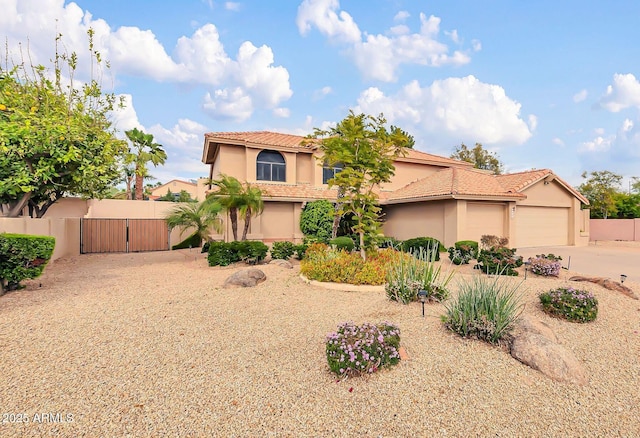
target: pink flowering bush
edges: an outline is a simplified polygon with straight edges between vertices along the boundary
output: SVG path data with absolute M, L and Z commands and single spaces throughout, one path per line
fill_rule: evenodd
M 339 325 L 337 331 L 327 335 L 326 342 L 326 353 L 330 370 L 342 377 L 355 376 L 373 373 L 382 367 L 389 367 L 398 363 L 400 359 L 399 351 L 400 331 L 396 325 L 386 322 L 377 324 L 367 323 L 358 326 L 351 322 L 346 322 Z
M 543 309 L 546 313 L 564 318 L 570 321 L 582 323 L 592 321 L 596 319 L 598 310 L 597 306 L 598 304 L 597 300 L 592 293 L 584 290 L 578 290 L 571 287 L 561 287 L 542 294 L 539 296 Z
M 561 262 L 560 264 L 561 257 L 550 254 L 546 255 L 542 254 L 537 256 L 534 258 L 529 258 L 529 262 L 531 267 L 531 271 L 536 274 L 544 276 L 559 276 L 561 268 Z

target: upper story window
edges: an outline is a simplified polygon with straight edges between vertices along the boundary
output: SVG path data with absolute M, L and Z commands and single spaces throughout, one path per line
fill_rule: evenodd
M 284 158 L 279 152 L 270 150 L 263 150 L 258 154 L 256 162 L 257 166 L 257 180 L 285 182 L 286 180 L 286 166 Z
M 343 165 L 340 163 L 335 164 L 334 166 L 330 166 L 325 162 L 323 166 L 323 184 L 327 184 L 330 178 L 331 179 L 332 178 L 343 169 Z

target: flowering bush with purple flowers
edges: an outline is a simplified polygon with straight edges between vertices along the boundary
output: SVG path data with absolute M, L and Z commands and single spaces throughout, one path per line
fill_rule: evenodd
M 571 287 L 562 287 L 542 294 L 539 296 L 544 311 L 549 314 L 561 317 L 573 322 L 587 322 L 595 320 L 597 316 L 597 300 L 592 293 L 584 290 L 578 290 Z
M 339 325 L 337 331 L 327 335 L 326 350 L 328 363 L 331 371 L 342 377 L 354 376 L 373 373 L 381 367 L 389 367 L 398 363 L 400 359 L 399 351 L 400 331 L 396 325 L 386 322 L 377 324 L 367 323 L 358 326 L 351 322 L 346 322 Z
M 544 276 L 559 276 L 561 268 L 560 260 L 562 260 L 562 257 L 551 254 L 546 255 L 541 253 L 534 258 L 529 258 L 529 262 L 531 267 L 531 271 L 536 274 Z

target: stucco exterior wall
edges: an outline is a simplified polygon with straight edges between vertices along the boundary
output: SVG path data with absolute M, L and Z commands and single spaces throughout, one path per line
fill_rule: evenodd
M 198 188 L 197 184 L 190 183 L 185 181 L 177 180 L 172 180 L 167 183 L 160 186 L 156 188 L 151 191 L 151 196 L 156 197 L 161 197 L 165 195 L 170 191 L 174 194 L 180 193 L 182 190 L 186 191 L 190 195 L 192 199 L 198 199 Z
M 316 161 L 311 154 L 304 153 L 300 153 L 296 155 L 296 164 L 297 184 L 304 184 L 315 185 L 315 178 L 316 168 L 319 167 L 316 163 Z M 320 179 L 320 183 L 322 182 Z
M 435 201 L 427 203 L 423 202 L 419 203 L 397 204 L 384 206 L 385 218 L 383 229 L 385 236 L 395 237 L 396 239 L 403 240 L 416 237 L 432 237 L 438 239 L 446 245 L 445 240 L 445 226 L 450 224 L 445 224 L 445 201 Z
M 591 236 L 591 240 L 595 241 L 600 240 L 640 241 L 640 219 L 590 219 Z
M 251 233 L 246 238 L 253 240 L 261 240 L 265 242 L 282 241 L 300 242 L 303 236 L 299 227 L 299 220 L 301 208 L 301 204 L 294 202 L 272 202 L 266 201 L 263 213 L 259 216 L 252 219 L 252 223 L 250 229 Z
M 528 197 L 522 201 L 518 201 L 518 205 L 531 206 L 560 207 L 572 207 L 572 201 L 575 197 L 562 187 L 558 182 L 555 180 L 546 185 L 542 180 L 522 192 Z
M 74 256 L 80 254 L 80 218 L 47 218 L 35 219 L 22 217 L 20 218 L 0 218 L 0 232 L 23 234 L 53 236 L 56 240 L 54 251 L 52 257 L 52 261 L 67 256 Z
M 392 178 L 391 182 L 381 186 L 381 190 L 396 190 L 412 182 L 426 177 L 442 169 L 442 167 L 431 166 L 429 165 L 397 161 L 394 163 L 395 169 L 395 174 Z

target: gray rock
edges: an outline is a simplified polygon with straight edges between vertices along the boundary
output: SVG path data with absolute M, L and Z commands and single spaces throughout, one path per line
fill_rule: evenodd
M 290 269 L 294 268 L 293 267 L 292 263 L 286 260 L 280 259 L 274 259 L 269 262 L 269 264 L 273 264 L 284 268 Z
M 253 287 L 265 281 L 266 280 L 266 276 L 262 270 L 255 268 L 248 268 L 236 272 L 226 279 L 222 287 L 228 288 L 239 287 Z
M 523 320 L 516 330 L 511 345 L 511 353 L 512 357 L 551 378 L 559 382 L 583 385 L 588 384 L 588 378 L 585 369 L 572 352 L 565 348 L 557 342 L 557 337 L 547 325 L 531 318 Z

